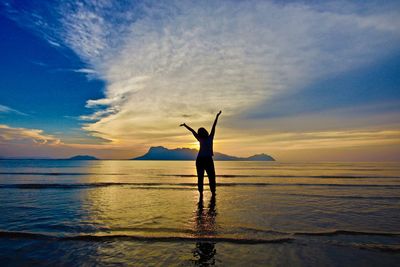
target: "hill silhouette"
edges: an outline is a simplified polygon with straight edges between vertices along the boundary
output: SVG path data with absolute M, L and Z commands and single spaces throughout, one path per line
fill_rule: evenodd
M 93 156 L 87 155 L 78 155 L 74 156 L 66 159 L 69 160 L 97 160 L 99 159 Z
M 145 154 L 140 157 L 132 158 L 132 160 L 195 160 L 197 156 L 198 150 L 194 149 L 187 148 L 183 148 L 169 149 L 162 146 L 158 146 L 156 147 L 150 147 L 149 151 Z M 214 160 L 221 161 L 275 161 L 274 158 L 266 154 L 259 154 L 248 157 L 241 157 L 233 156 L 217 152 L 214 152 Z

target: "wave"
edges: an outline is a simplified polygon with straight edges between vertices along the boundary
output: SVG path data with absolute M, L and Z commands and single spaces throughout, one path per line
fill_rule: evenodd
M 296 196 L 305 197 L 327 198 L 331 198 L 348 199 L 365 199 L 384 200 L 396 200 L 400 199 L 400 196 L 365 196 L 339 195 L 330 195 L 310 194 L 306 194 L 288 193 L 284 193 L 284 195 Z M 283 195 L 282 193 L 272 193 L 275 194 Z
M 380 175 L 376 176 L 354 175 L 268 175 L 234 174 L 224 174 L 220 175 L 217 175 L 217 177 L 224 178 L 294 178 L 327 179 L 400 179 L 400 176 L 384 176 Z M 130 174 L 124 173 L 106 173 L 84 172 L 0 172 L 0 175 L 27 175 L 50 176 L 86 176 L 91 175 L 102 176 L 106 176 L 110 175 L 115 176 L 126 176 Z M 191 174 L 160 174 L 155 176 L 168 177 L 193 178 L 197 178 L 197 175 Z
M 217 177 L 226 178 L 282 178 L 305 178 L 326 179 L 400 179 L 400 176 L 374 176 L 352 175 L 238 175 L 240 174 L 236 175 L 226 174 L 228 175 L 217 175 Z M 197 176 L 198 175 L 188 174 L 162 174 L 158 176 L 162 176 L 174 177 L 191 178 L 196 178 Z
M 317 232 L 298 232 L 292 233 L 293 235 L 298 236 L 337 236 L 341 235 L 354 236 L 400 236 L 400 232 L 374 232 L 362 231 L 342 230 L 331 230 L 333 231 Z
M 198 230 L 192 229 L 176 228 L 160 227 L 156 228 L 152 227 L 114 227 L 110 228 L 107 228 L 103 230 L 110 232 L 136 232 L 159 233 L 171 233 L 188 234 L 192 236 L 200 235 Z M 238 233 L 248 232 L 255 233 L 262 233 L 260 234 L 287 236 L 292 235 L 292 233 L 286 232 L 253 228 L 247 227 L 239 226 L 231 230 L 220 230 L 218 234 L 227 235 L 234 235 Z
M 367 231 L 342 230 L 339 229 L 326 231 L 314 232 L 313 231 L 309 232 L 290 232 L 271 230 L 253 228 L 245 227 L 239 227 L 237 228 L 246 232 L 250 232 L 266 234 L 271 235 L 277 235 L 290 237 L 301 236 L 373 236 L 400 237 L 400 232 L 385 232 L 377 231 L 379 232 Z M 234 231 L 234 233 L 238 231 Z
M 400 244 L 389 244 L 391 245 L 383 244 L 379 244 L 369 243 L 365 244 L 361 243 L 360 244 L 356 243 L 351 243 L 350 246 L 360 249 L 377 251 L 395 253 L 399 253 L 400 251 Z
M 108 187 L 117 186 L 142 189 L 186 189 L 181 187 L 196 187 L 198 183 L 112 183 L 114 182 L 106 183 L 80 183 L 68 184 L 53 183 L 41 184 L 37 183 L 23 184 L 0 184 L 0 189 L 8 189 L 12 188 L 17 189 L 83 189 L 87 188 Z M 325 187 L 362 187 L 373 188 L 377 187 L 382 188 L 400 188 L 400 185 L 388 184 L 335 184 L 331 183 L 327 184 L 307 183 L 218 183 L 217 186 L 222 187 L 233 187 L 237 186 L 242 187 L 253 187 L 282 186 L 286 186 Z M 175 187 L 176 188 L 171 188 L 171 186 Z M 161 187 L 163 186 L 169 186 L 167 187 Z
M 344 235 L 349 236 L 383 236 L 400 237 L 400 232 L 380 232 L 364 231 L 342 230 L 334 230 L 315 232 L 287 232 L 272 230 L 259 229 L 253 228 L 243 227 L 239 227 L 239 229 L 244 230 L 250 232 L 254 232 L 266 234 L 269 234 L 285 236 L 292 236 L 290 237 L 297 236 L 340 236 Z
M 158 186 L 198 186 L 194 183 L 176 183 L 178 184 L 170 183 L 112 183 L 114 182 L 107 183 L 101 182 L 99 183 L 68 183 L 64 184 L 56 183 L 41 184 L 37 183 L 25 184 L 0 184 L 0 189 L 12 188 L 21 189 L 83 189 L 87 188 L 108 187 L 114 187 L 116 186 L 125 187 L 129 186 L 129 188 L 136 187 L 134 188 L 153 189 L 164 189 Z
M 239 244 L 260 244 L 283 243 L 291 242 L 295 239 L 291 238 L 273 238 L 269 239 L 249 238 L 242 238 L 220 237 L 208 236 L 204 237 L 186 236 L 150 236 L 128 235 L 105 235 L 101 236 L 95 235 L 82 235 L 80 236 L 65 237 L 62 239 L 69 240 L 92 241 L 110 241 L 114 240 L 139 241 L 167 242 L 219 242 Z
M 340 241 L 330 240 L 331 241 L 326 241 L 325 243 L 337 246 L 344 247 L 350 247 L 358 249 L 375 251 L 391 253 L 399 253 L 400 251 L 400 244 L 391 244 L 371 243 L 361 243 L 351 242 L 349 243 Z
M 95 175 L 99 175 L 103 176 L 110 175 L 127 175 L 129 174 L 121 173 L 98 173 L 78 172 L 0 172 L 0 175 L 32 175 L 51 176 L 76 176 Z
M 93 242 L 108 241 L 118 240 L 119 241 L 142 241 L 165 242 L 220 242 L 240 244 L 260 244 L 283 243 L 290 242 L 294 240 L 293 238 L 273 238 L 269 239 L 251 238 L 237 238 L 229 237 L 207 236 L 154 236 L 132 235 L 114 235 L 110 234 L 104 235 L 90 235 L 86 234 L 82 235 L 64 236 L 59 236 L 36 233 L 24 232 L 18 232 L 0 231 L 0 238 L 29 239 L 36 239 L 68 241 L 68 240 L 85 241 Z
M 55 239 L 57 238 L 49 235 L 27 232 L 18 232 L 4 231 L 0 231 L 0 238 L 14 238 L 19 239 L 17 238 L 36 239 Z
M 89 234 L 67 235 L 58 236 L 49 234 L 26 232 L 4 231 L 0 231 L 0 238 L 15 239 L 57 241 L 107 242 L 114 241 L 158 242 L 169 242 L 173 243 L 180 242 L 198 242 L 221 243 L 227 243 L 247 245 L 268 244 L 277 244 L 298 242 L 301 244 L 307 244 L 307 240 L 298 240 L 296 236 L 338 236 L 342 235 L 351 236 L 376 236 L 399 237 L 400 233 L 382 232 L 366 232 L 358 231 L 338 230 L 322 232 L 302 232 L 288 233 L 269 230 L 266 231 L 258 230 L 259 231 L 283 235 L 284 236 L 265 238 L 256 238 L 220 236 L 187 234 L 161 235 L 153 235 L 117 234 Z M 398 253 L 400 250 L 400 244 L 360 243 L 353 242 L 349 243 L 336 240 L 321 240 L 321 242 L 337 246 L 351 247 L 361 249 L 370 250 L 393 253 Z

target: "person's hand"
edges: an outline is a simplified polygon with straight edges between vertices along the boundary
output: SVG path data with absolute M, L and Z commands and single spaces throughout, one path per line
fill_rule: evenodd
M 179 125 L 182 127 L 183 126 L 187 126 L 185 125 L 187 124 L 183 123 Z

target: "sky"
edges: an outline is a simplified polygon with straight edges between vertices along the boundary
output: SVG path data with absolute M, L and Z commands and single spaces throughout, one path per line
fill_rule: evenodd
M 178 125 L 185 122 L 195 129 L 203 126 L 209 129 L 217 112 L 222 110 L 214 144 L 214 151 L 240 156 L 267 153 L 282 161 L 400 161 L 400 3 L 396 1 L 138 1 L 14 1 L 4 0 L 0 7 L 0 158 L 62 158 L 80 154 L 87 154 L 106 159 L 128 159 L 143 154 L 152 146 L 197 148 L 196 139 Z

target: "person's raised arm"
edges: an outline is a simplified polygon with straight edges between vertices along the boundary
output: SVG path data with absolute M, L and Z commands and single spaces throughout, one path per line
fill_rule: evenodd
M 217 114 L 213 124 L 212 129 L 210 135 L 212 138 L 213 138 L 215 134 L 215 130 L 218 120 L 219 117 L 222 112 L 223 111 L 219 111 L 218 114 Z
M 186 123 L 184 123 L 179 126 L 183 126 L 191 132 L 192 132 L 192 133 L 197 140 L 198 140 L 198 136 L 197 132 L 193 130 L 190 126 L 186 125 Z

